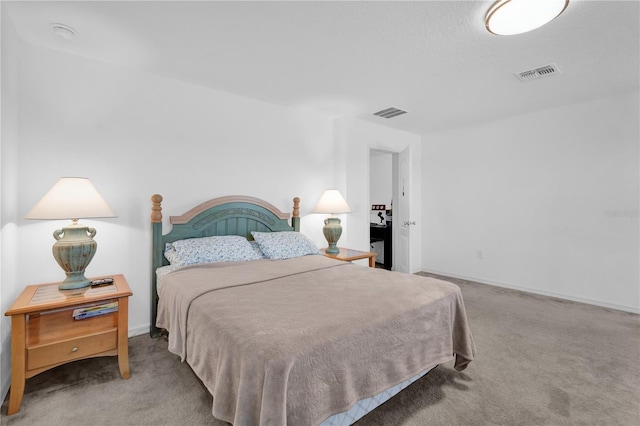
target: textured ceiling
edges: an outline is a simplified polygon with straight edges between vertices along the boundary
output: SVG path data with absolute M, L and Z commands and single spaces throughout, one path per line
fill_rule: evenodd
M 604 1 L 572 0 L 565 12 L 549 24 L 530 33 L 508 37 L 492 35 L 484 29 L 484 16 L 493 1 L 335 2 L 218 2 L 214 1 L 72 2 L 3 2 L 3 6 L 25 42 L 125 66 L 294 108 L 307 108 L 335 117 L 349 114 L 419 134 L 477 123 L 637 89 L 640 81 L 640 3 L 636 1 Z M 513 73 L 555 63 L 561 71 L 557 76 L 521 83 Z M 54 21 L 76 28 L 77 36 L 69 42 L 54 36 L 49 28 Z M 393 105 L 410 113 L 388 120 L 370 114 Z

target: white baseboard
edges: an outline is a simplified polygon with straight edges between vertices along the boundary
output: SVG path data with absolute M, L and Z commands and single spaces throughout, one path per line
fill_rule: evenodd
M 512 285 L 510 284 L 493 281 L 488 281 L 481 279 L 447 272 L 428 269 L 423 269 L 423 272 L 472 281 L 484 284 L 526 292 L 546 296 L 599 306 L 636 314 L 640 314 L 640 307 L 636 307 L 609 303 L 591 299 L 583 298 L 565 294 Z
M 151 325 L 148 324 L 140 326 L 133 328 L 129 328 L 128 332 L 128 336 L 129 338 L 140 335 L 145 334 L 149 334 L 150 332 L 150 326 Z

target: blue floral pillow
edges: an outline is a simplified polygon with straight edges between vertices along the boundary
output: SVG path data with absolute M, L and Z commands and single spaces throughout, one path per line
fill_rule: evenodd
M 265 257 L 256 241 L 250 241 L 251 246 L 256 256 L 257 256 L 261 259 L 264 259 Z
M 196 238 L 175 241 L 165 245 L 165 256 L 171 265 L 182 266 L 205 263 L 218 262 L 241 261 L 257 260 L 263 258 L 262 254 L 244 237 L 240 236 L 214 236 L 210 237 Z
M 307 255 L 316 254 L 320 254 L 318 248 L 310 239 L 300 232 L 287 231 L 279 232 L 261 232 L 253 231 L 251 233 L 265 257 L 269 259 L 285 259 Z

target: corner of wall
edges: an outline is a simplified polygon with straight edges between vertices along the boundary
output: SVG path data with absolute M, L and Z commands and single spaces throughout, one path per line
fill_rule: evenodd
M 1 123 L 0 146 L 0 293 L 0 307 L 4 314 L 17 292 L 16 282 L 17 270 L 16 266 L 17 228 L 18 215 L 17 210 L 17 167 L 19 111 L 18 91 L 19 67 L 19 41 L 14 26 L 7 13 L 4 2 L 0 7 L 1 35 L 0 75 L 1 89 L 0 116 Z M 3 399 L 9 389 L 11 363 L 10 319 L 2 315 L 0 319 L 0 395 Z

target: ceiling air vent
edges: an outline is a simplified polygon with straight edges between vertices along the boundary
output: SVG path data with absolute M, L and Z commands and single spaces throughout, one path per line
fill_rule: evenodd
M 560 73 L 559 67 L 555 64 L 551 64 L 536 69 L 524 71 L 516 74 L 520 81 L 525 82 L 555 75 Z
M 377 112 L 372 115 L 374 115 L 388 119 L 407 113 L 408 112 L 394 107 L 391 107 Z

